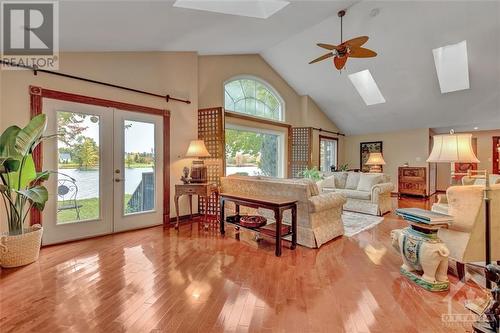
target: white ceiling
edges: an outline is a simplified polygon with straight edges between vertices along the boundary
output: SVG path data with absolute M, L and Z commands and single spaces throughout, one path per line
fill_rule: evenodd
M 60 3 L 60 49 L 67 51 L 137 51 L 142 50 L 197 51 L 201 54 L 226 54 L 259 53 L 301 94 L 310 95 L 335 123 L 348 134 L 357 134 L 426 127 L 433 128 L 458 127 L 471 129 L 476 126 L 482 129 L 500 128 L 500 1 L 389 1 L 295 1 L 266 20 L 171 7 L 174 1 L 77 1 L 67 0 Z M 441 95 L 433 60 L 432 49 L 462 41 L 467 40 L 471 89 Z M 344 38 L 366 35 L 371 37 L 366 46 L 378 52 L 377 58 L 349 60 L 345 71 L 340 75 L 329 61 L 308 65 L 309 61 L 324 53 L 315 42 L 338 43 L 340 37 L 337 10 L 350 6 L 344 21 Z M 366 106 L 346 75 L 369 68 L 386 100 L 384 104 Z M 380 10 L 378 16 L 369 15 L 375 7 Z

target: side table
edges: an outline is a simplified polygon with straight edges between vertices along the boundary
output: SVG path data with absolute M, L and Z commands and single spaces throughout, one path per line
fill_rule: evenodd
M 209 202 L 207 201 L 214 192 L 218 196 L 218 189 L 217 185 L 213 184 L 205 183 L 192 183 L 188 184 L 175 184 L 175 196 L 176 222 L 175 229 L 179 229 L 179 197 L 184 195 L 188 195 L 189 197 L 190 214 L 191 222 L 192 224 L 192 196 L 195 195 L 205 198 L 205 202 Z M 204 221 L 206 223 L 208 219 L 208 210 L 205 208 Z M 216 200 L 218 201 L 218 197 Z

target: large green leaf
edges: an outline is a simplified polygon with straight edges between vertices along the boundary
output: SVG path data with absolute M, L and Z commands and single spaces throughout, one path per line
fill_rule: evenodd
M 9 180 L 9 184 L 11 188 L 18 190 L 24 189 L 28 187 L 30 183 L 36 179 L 37 175 L 35 167 L 34 161 L 31 154 L 26 156 L 26 157 L 24 162 L 20 168 L 14 172 L 9 172 L 7 175 Z
M 32 151 L 41 138 L 45 130 L 47 123 L 46 114 L 41 114 L 33 118 L 32 118 L 28 125 L 18 132 L 15 145 L 18 152 L 19 153 L 24 156 L 25 155 L 32 152 Z
M 34 207 L 41 211 L 43 210 L 46 203 L 48 199 L 48 193 L 47 189 L 43 186 L 38 185 L 34 187 L 29 189 L 17 191 L 16 192 L 25 197 L 34 205 Z
M 17 137 L 21 129 L 17 126 L 10 126 L 4 131 L 0 137 L 0 157 L 7 158 L 11 158 L 18 159 L 20 158 L 20 154 L 16 148 L 16 143 Z

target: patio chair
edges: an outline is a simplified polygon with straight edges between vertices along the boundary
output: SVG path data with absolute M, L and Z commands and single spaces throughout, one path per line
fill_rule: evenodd
M 58 197 L 58 204 L 57 211 L 69 210 L 74 209 L 76 213 L 76 219 L 80 220 L 80 208 L 83 206 L 77 202 L 78 187 L 76 183 L 76 179 L 66 175 L 63 175 L 63 177 L 58 179 L 58 185 L 57 189 Z

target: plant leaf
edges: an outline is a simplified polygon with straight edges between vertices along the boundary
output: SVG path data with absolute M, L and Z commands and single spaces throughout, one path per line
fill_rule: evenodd
M 9 172 L 7 175 L 9 178 L 9 183 L 11 188 L 19 190 L 27 188 L 32 181 L 36 179 L 37 175 L 35 167 L 34 161 L 30 153 L 26 158 L 23 165 L 18 170 L 13 172 Z M 19 180 L 19 173 L 21 173 L 21 177 Z
M 18 132 L 16 139 L 15 146 L 19 154 L 24 155 L 31 153 L 34 148 L 41 138 L 46 128 L 47 123 L 46 114 L 41 114 L 33 118 L 32 118 L 28 125 Z
M 20 155 L 16 148 L 16 140 L 17 136 L 21 130 L 18 126 L 10 126 L 4 131 L 0 137 L 0 157 L 9 158 L 20 159 Z
M 37 182 L 41 181 L 39 182 L 47 181 L 49 178 L 51 172 L 49 171 L 43 171 L 41 172 L 37 172 L 36 175 L 35 179 L 32 181 Z
M 44 209 L 45 205 L 48 200 L 48 192 L 47 190 L 44 186 L 38 185 L 32 188 L 28 188 L 30 189 L 15 191 L 19 194 L 27 198 L 29 201 L 31 203 L 40 211 Z

